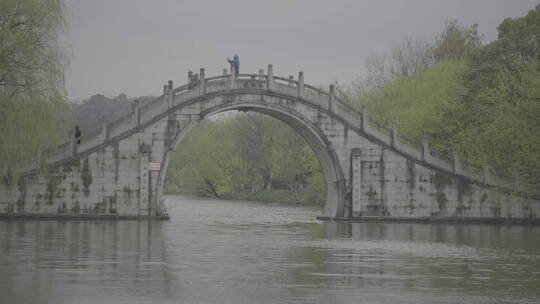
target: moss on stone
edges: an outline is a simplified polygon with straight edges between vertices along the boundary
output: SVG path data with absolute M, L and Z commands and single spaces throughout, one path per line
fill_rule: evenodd
M 114 181 L 116 184 L 118 181 L 119 175 L 120 159 L 119 146 L 118 142 L 114 142 L 112 145 L 113 149 L 113 155 L 115 168 Z
M 27 193 L 27 183 L 26 179 L 22 178 L 19 181 L 17 186 L 20 193 L 20 195 L 17 201 L 17 212 L 21 213 L 24 212 L 25 205 Z
M 79 214 L 81 210 L 80 206 L 78 201 L 75 201 L 73 208 L 71 209 L 71 213 L 75 214 Z
M 415 179 L 415 166 L 414 162 L 410 159 L 408 159 L 406 160 L 407 168 L 407 184 L 408 184 L 410 189 L 414 189 L 416 180 Z
M 84 160 L 81 174 L 81 178 L 83 183 L 83 189 L 84 195 L 88 197 L 90 193 L 90 189 L 89 188 L 90 184 L 92 184 L 92 172 L 89 168 L 89 160 L 87 156 Z
M 452 183 L 452 179 L 447 175 L 443 173 L 436 171 L 435 174 L 431 175 L 430 178 L 431 178 L 430 182 L 434 185 L 437 190 L 442 189 L 444 189 L 444 187 L 451 184 Z
M 48 171 L 49 175 L 48 173 L 45 177 L 46 183 L 46 203 L 50 205 L 52 205 L 54 200 L 54 198 L 59 196 L 58 189 L 57 190 L 58 187 L 61 183 L 61 177 L 56 176 L 57 171 L 56 173 L 53 169 L 53 171 Z
M 445 213 L 446 211 L 446 205 L 448 201 L 445 194 L 443 193 L 437 193 L 436 197 L 436 201 L 438 205 L 440 214 L 441 213 Z
M 117 212 L 117 196 L 116 191 L 114 195 L 115 196 L 110 196 L 109 199 L 109 208 L 108 212 L 112 214 L 116 214 Z
M 123 192 L 130 198 L 131 198 L 132 192 L 131 188 L 128 186 L 124 186 L 123 188 Z

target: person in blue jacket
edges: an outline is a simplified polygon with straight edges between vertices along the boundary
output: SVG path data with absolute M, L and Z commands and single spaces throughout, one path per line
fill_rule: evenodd
M 239 58 L 239 56 L 238 55 L 234 55 L 233 58 L 233 60 L 230 60 L 228 57 L 227 60 L 229 63 L 234 63 L 236 77 L 237 75 L 238 77 L 240 65 Z

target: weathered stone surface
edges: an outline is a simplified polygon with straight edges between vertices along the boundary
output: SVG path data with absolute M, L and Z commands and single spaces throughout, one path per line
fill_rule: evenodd
M 534 219 L 540 215 L 540 194 L 530 191 L 517 191 L 513 184 L 464 170 L 457 159 L 452 162 L 439 159 L 429 153 L 427 141 L 423 143 L 423 149 L 410 146 L 399 138 L 396 125 L 389 131 L 383 131 L 369 125 L 367 115 L 356 111 L 343 104 L 334 96 L 304 84 L 303 75 L 300 82 L 274 76 L 256 75 L 233 80 L 228 76 L 212 77 L 196 85 L 165 89 L 164 95 L 144 107 L 135 106 L 132 115 L 102 128 L 107 132 L 88 139 L 76 149 L 73 158 L 65 150 L 47 158 L 47 169 L 36 169 L 30 165 L 25 168 L 17 185 L 0 187 L 0 215 L 30 215 L 156 217 L 163 216 L 165 211 L 161 201 L 162 189 L 170 153 L 193 127 L 206 117 L 220 112 L 241 109 L 270 115 L 287 123 L 306 139 L 320 159 L 326 182 L 326 199 L 324 215 L 330 218 L 345 218 L 438 219 Z M 149 171 L 149 163 L 161 163 L 160 171 Z

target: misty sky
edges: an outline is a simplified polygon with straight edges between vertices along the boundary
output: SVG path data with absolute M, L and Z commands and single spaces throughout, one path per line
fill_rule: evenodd
M 186 83 L 186 71 L 205 67 L 207 76 L 220 75 L 222 68 L 227 67 L 226 58 L 236 54 L 240 56 L 242 73 L 256 73 L 270 63 L 274 64 L 274 73 L 279 76 L 297 75 L 297 71 L 304 71 L 306 83 L 327 85 L 333 81 L 348 83 L 362 72 L 364 62 L 370 55 L 388 52 L 392 46 L 408 37 L 430 39 L 442 31 L 447 20 L 456 19 L 466 26 L 477 23 L 486 43 L 497 37 L 496 27 L 505 17 L 520 17 L 538 4 L 538 0 L 337 0 L 330 1 L 308 0 L 231 0 L 227 1 L 139 0 L 67 0 L 69 26 L 63 40 L 70 62 L 66 80 L 70 99 L 84 99 L 98 93 L 112 97 L 125 92 L 128 96 L 159 95 L 168 78 L 174 80 L 176 86 Z

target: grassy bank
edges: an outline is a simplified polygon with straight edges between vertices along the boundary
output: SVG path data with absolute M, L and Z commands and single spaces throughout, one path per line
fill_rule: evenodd
M 323 202 L 319 200 L 310 200 L 310 198 L 305 192 L 295 196 L 291 191 L 286 190 L 274 189 L 272 190 L 265 190 L 252 193 L 244 192 L 238 192 L 233 194 L 229 193 L 223 195 L 219 198 L 229 200 L 240 200 L 255 201 L 271 203 L 280 203 L 311 206 L 322 206 Z M 215 198 L 215 196 L 209 194 L 201 191 L 188 190 L 180 188 L 169 187 L 164 191 L 166 195 L 186 195 L 204 198 Z

